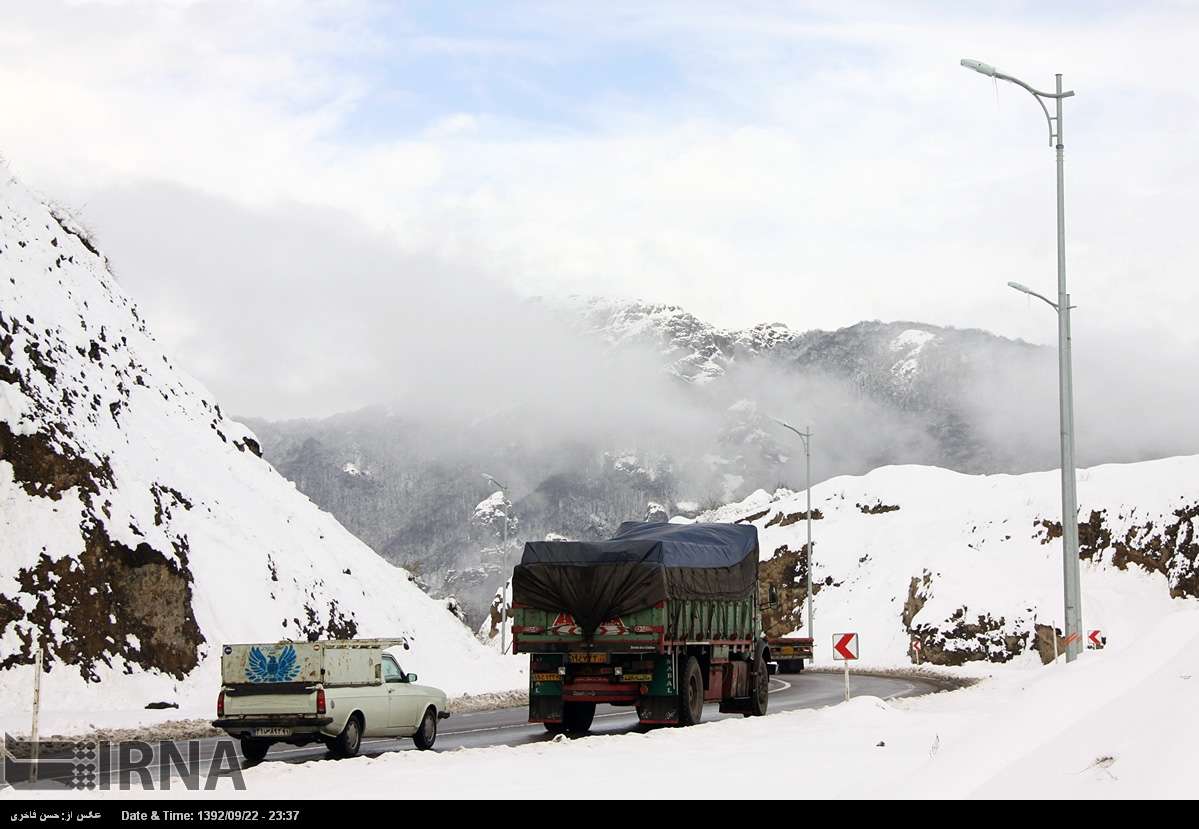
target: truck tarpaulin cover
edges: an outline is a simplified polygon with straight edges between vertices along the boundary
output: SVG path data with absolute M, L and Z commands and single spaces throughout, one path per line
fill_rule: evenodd
M 513 573 L 513 601 L 532 608 L 570 613 L 584 632 L 591 634 L 602 622 L 626 613 L 647 608 L 667 599 L 742 599 L 755 594 L 758 562 L 757 528 L 749 525 L 717 524 L 686 524 L 625 522 L 611 540 L 594 542 L 543 541 L 526 543 L 521 562 Z

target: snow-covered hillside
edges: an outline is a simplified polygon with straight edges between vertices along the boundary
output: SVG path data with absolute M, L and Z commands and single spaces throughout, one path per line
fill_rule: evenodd
M 82 229 L 41 202 L 0 168 L 0 692 L 7 716 L 27 708 L 39 630 L 48 671 L 43 682 L 43 703 L 50 712 L 75 712 L 91 723 L 156 702 L 178 703 L 176 716 L 208 714 L 217 687 L 219 646 L 224 642 L 336 636 L 405 636 L 402 664 L 452 694 L 508 689 L 523 685 L 518 660 L 504 660 L 480 645 L 458 619 L 412 584 L 408 573 L 385 562 L 261 460 L 255 435 L 227 417 L 203 387 L 172 365 Z
M 1057 472 L 1010 475 L 971 476 L 931 467 L 899 466 L 878 469 L 866 475 L 831 479 L 812 489 L 817 661 L 828 662 L 834 632 L 859 632 L 863 665 L 888 667 L 914 664 L 913 640 L 920 640 L 922 662 L 954 666 L 968 662 L 1052 659 L 1054 644 L 1050 629 L 1062 630 L 1062 565 L 1060 535 L 1060 478 Z M 1110 644 L 1136 641 L 1165 614 L 1195 603 L 1199 590 L 1199 456 L 1081 469 L 1078 475 L 1084 628 L 1100 630 Z M 775 635 L 803 629 L 805 495 L 783 490 L 773 495 L 763 492 L 699 516 L 700 521 L 749 521 L 759 529 L 765 578 L 781 586 L 782 605 L 769 615 Z

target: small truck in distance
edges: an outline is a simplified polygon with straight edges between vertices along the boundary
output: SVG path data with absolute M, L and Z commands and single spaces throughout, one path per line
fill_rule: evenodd
M 530 656 L 529 721 L 543 723 L 550 732 L 587 732 L 599 702 L 634 707 L 642 723 L 690 725 L 700 721 L 705 701 L 719 702 L 721 711 L 757 715 L 766 714 L 770 682 L 758 605 L 758 539 L 753 525 L 625 522 L 611 540 L 595 542 L 544 541 L 527 543 L 513 575 L 513 650 Z
M 411 737 L 419 749 L 430 749 L 436 740 L 438 721 L 449 716 L 446 694 L 435 688 L 416 684 L 416 674 L 404 674 L 396 658 L 385 649 L 404 644 L 402 638 L 223 645 L 221 662 L 222 684 L 213 726 L 240 740 L 242 754 L 248 762 L 260 762 L 275 741 L 299 745 L 322 741 L 336 757 L 351 757 L 358 753 L 363 737 Z
M 779 673 L 796 674 L 803 671 L 805 660 L 811 662 L 813 653 L 813 641 L 811 637 L 789 636 L 781 637 L 767 637 L 768 653 L 768 658 L 770 662 L 777 664 Z

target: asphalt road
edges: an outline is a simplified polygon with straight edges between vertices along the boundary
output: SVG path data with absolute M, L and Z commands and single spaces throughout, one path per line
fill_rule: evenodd
M 514 746 L 545 741 L 551 738 L 542 725 L 527 723 L 527 708 L 522 707 L 456 714 L 441 723 L 434 751 L 503 745 Z M 844 678 L 840 673 L 798 673 L 772 676 L 768 715 L 789 710 L 834 705 L 844 700 Z M 915 678 L 851 675 L 851 693 L 890 699 L 913 696 L 940 690 L 940 686 Z M 630 732 L 640 727 L 633 709 L 599 705 L 590 734 L 618 734 Z M 336 762 L 319 743 L 300 747 L 278 743 L 269 752 L 263 763 Z M 374 738 L 363 740 L 361 755 L 375 757 L 389 752 L 415 750 L 411 739 Z M 199 741 L 200 767 L 206 770 L 219 742 L 233 742 L 226 738 L 208 738 Z M 742 714 L 720 714 L 716 703 L 705 705 L 703 718 L 705 722 L 730 718 L 742 718 Z M 108 784 L 108 788 L 119 789 L 119 770 L 113 769 Z M 158 784 L 158 764 L 150 765 Z M 234 749 L 231 753 L 241 763 L 240 753 Z M 182 747 L 182 755 L 188 757 L 187 747 Z

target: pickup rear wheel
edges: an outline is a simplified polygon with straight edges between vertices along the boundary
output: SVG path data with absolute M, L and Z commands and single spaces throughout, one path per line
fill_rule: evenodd
M 436 740 L 437 734 L 437 716 L 434 708 L 428 708 L 425 713 L 417 732 L 412 737 L 417 748 L 421 750 L 427 750 L 432 748 Z
M 330 750 L 333 755 L 340 758 L 349 758 L 358 754 L 361 745 L 362 725 L 359 714 L 352 714 L 348 720 L 342 732 L 330 743 Z
M 678 720 L 680 725 L 693 725 L 699 722 L 702 717 L 704 701 L 704 692 L 702 675 L 698 660 L 693 656 L 687 656 L 680 677 L 678 700 Z
M 271 741 L 245 737 L 240 738 L 240 749 L 243 757 L 249 764 L 256 764 L 262 761 L 268 752 L 271 745 Z

